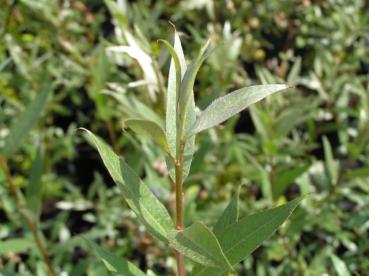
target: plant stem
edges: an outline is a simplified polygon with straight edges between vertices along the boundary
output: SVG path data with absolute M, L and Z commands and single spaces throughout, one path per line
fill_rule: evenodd
M 45 262 L 48 272 L 49 276 L 57 276 L 51 264 L 49 256 L 45 248 L 42 243 L 35 223 L 29 215 L 25 212 L 26 208 L 19 195 L 20 192 L 17 187 L 14 183 L 8 167 L 7 161 L 4 157 L 0 156 L 0 166 L 4 173 L 6 179 L 8 183 L 10 192 L 13 197 L 14 198 L 20 212 L 23 216 L 34 238 L 37 247 Z
M 183 201 L 184 197 L 183 190 L 183 161 L 184 141 L 180 139 L 180 144 L 179 151 L 177 151 L 177 156 L 175 162 L 175 181 L 176 203 L 176 228 L 178 231 L 182 231 L 184 227 L 183 224 Z M 184 256 L 180 253 L 176 251 L 177 268 L 178 276 L 185 276 L 185 263 Z

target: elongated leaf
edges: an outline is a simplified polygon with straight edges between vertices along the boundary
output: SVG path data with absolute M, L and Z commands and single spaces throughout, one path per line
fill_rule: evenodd
M 43 160 L 40 147 L 37 150 L 35 159 L 32 164 L 31 168 L 30 179 L 29 183 L 27 187 L 27 192 L 26 197 L 27 203 L 27 207 L 32 213 L 35 219 L 38 220 L 40 214 L 41 206 L 41 180 L 43 169 Z
M 186 71 L 184 75 L 182 80 L 179 94 L 178 105 L 179 126 L 184 126 L 185 117 L 187 116 L 186 110 L 190 100 L 193 95 L 193 88 L 197 73 L 204 60 L 209 56 L 210 52 L 209 48 L 210 40 L 208 40 L 205 45 L 201 48 L 199 53 L 195 59 L 192 62 Z
M 94 251 L 105 265 L 107 269 L 115 275 L 124 276 L 145 276 L 146 274 L 140 270 L 137 266 L 130 262 L 124 259 L 118 257 L 102 248 L 97 244 L 96 243 L 84 238 L 85 241 L 89 248 Z
M 49 93 L 50 93 L 51 87 L 49 86 L 40 93 L 37 96 L 27 107 L 25 111 L 15 120 L 14 124 L 10 127 L 10 132 L 6 138 L 5 142 L 5 146 L 2 153 L 6 156 L 9 156 L 15 153 L 18 148 L 20 147 L 21 143 L 28 133 L 32 128 L 35 124 L 46 104 Z
M 213 230 L 214 234 L 218 237 L 227 227 L 238 221 L 239 211 L 239 199 L 240 187 L 242 186 L 239 186 L 227 207 L 222 214 L 215 225 L 214 226 Z
M 235 265 L 250 255 L 255 249 L 261 245 L 263 241 L 269 237 L 291 214 L 300 202 L 302 198 L 298 198 L 284 205 L 254 214 L 247 217 L 230 226 L 224 230 L 222 235 L 218 238 L 221 246 L 231 265 Z M 203 268 L 202 270 L 198 271 L 193 275 L 211 275 L 215 276 L 224 275 L 226 270 L 207 268 Z
M 277 84 L 273 85 L 258 85 L 242 88 L 224 96 L 217 99 L 206 108 L 199 117 L 191 130 L 189 134 L 192 135 L 214 126 L 221 123 L 251 105 L 274 93 L 279 92 L 288 88 L 288 86 L 281 84 Z
M 31 240 L 19 238 L 20 239 L 13 239 L 2 241 L 0 241 L 0 255 L 3 254 L 13 252 L 11 253 L 16 253 L 23 252 L 35 246 L 33 241 Z
M 155 122 L 143 119 L 129 119 L 124 122 L 126 126 L 130 128 L 135 132 L 140 135 L 146 136 L 152 138 L 164 151 L 169 152 L 169 151 L 164 130 L 157 124 Z
M 194 261 L 198 263 L 202 264 L 206 266 L 219 267 L 223 268 L 225 270 L 233 270 L 229 262 L 225 256 L 219 243 L 213 232 L 203 224 L 196 221 L 194 224 L 182 231 L 171 231 L 169 235 L 170 246 Z
M 332 185 L 333 185 L 337 184 L 339 171 L 339 162 L 334 159 L 331 146 L 328 139 L 324 136 L 323 139 L 323 145 L 324 149 L 325 161 L 327 172 Z
M 167 242 L 167 233 L 173 229 L 174 229 L 174 224 L 166 208 L 162 204 L 140 179 L 132 169 L 125 163 L 123 159 L 118 157 L 109 146 L 105 144 L 102 140 L 89 131 L 85 129 L 87 137 L 96 147 L 103 161 L 111 176 L 118 186 L 128 204 L 145 225 L 151 234 L 162 241 Z
M 213 231 L 216 236 L 216 237 L 220 237 L 225 229 L 234 223 L 238 222 L 239 210 L 239 195 L 241 186 L 239 186 L 236 191 L 230 202 L 216 223 L 213 228 Z M 203 266 L 199 264 L 195 264 L 194 269 L 193 267 L 192 275 L 201 275 L 201 272 L 204 271 L 204 266 Z
M 178 101 L 180 90 L 180 84 L 187 69 L 185 58 L 178 33 L 175 30 L 174 37 L 174 44 L 173 48 L 177 56 L 172 58 L 169 71 L 166 105 L 166 136 L 169 149 L 172 156 L 176 156 L 177 142 L 177 127 L 176 122 L 178 114 L 177 113 Z M 195 137 L 190 137 L 186 142 L 184 152 L 184 166 L 183 170 L 184 180 L 188 175 L 189 173 L 193 155 L 195 148 Z M 185 111 L 184 126 L 185 133 L 195 122 L 195 105 L 193 93 L 191 93 L 189 101 Z M 167 165 L 171 178 L 175 179 L 174 166 L 172 161 L 169 157 L 167 160 Z M 178 59 L 180 70 L 181 79 L 178 81 L 178 64 L 176 70 L 176 57 Z
M 351 274 L 348 269 L 344 261 L 340 259 L 340 258 L 333 254 L 332 253 L 331 257 L 333 264 L 338 276 L 350 276 Z

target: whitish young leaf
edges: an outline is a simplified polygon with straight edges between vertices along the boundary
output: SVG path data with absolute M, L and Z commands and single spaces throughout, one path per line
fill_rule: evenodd
M 331 257 L 333 264 L 338 276 L 350 276 L 351 274 L 348 269 L 344 261 L 340 259 L 340 258 L 333 254 L 332 253 Z
M 248 216 L 231 225 L 224 230 L 221 236 L 218 237 L 221 247 L 231 264 L 231 265 L 235 265 L 247 257 L 285 221 L 291 214 L 300 202 L 302 198 L 298 198 L 286 204 Z M 198 271 L 193 275 L 210 275 L 214 276 L 225 275 L 226 269 L 221 269 L 205 268 L 205 267 Z
M 157 124 L 155 122 L 143 119 L 129 119 L 125 121 L 124 120 L 124 125 L 131 129 L 135 132 L 140 135 L 149 137 L 153 139 L 165 152 L 169 152 L 169 151 L 164 130 Z
M 167 242 L 167 236 L 168 232 L 174 229 L 174 224 L 167 210 L 155 196 L 140 179 L 132 169 L 125 163 L 123 159 L 118 157 L 108 145 L 88 130 L 84 129 L 86 131 L 88 140 L 92 142 L 96 147 L 103 161 L 111 176 L 118 186 L 128 204 L 145 225 L 151 234 L 162 241 Z
M 5 146 L 2 153 L 6 156 L 10 156 L 15 153 L 20 146 L 22 141 L 26 136 L 29 131 L 30 131 L 37 121 L 40 115 L 46 104 L 48 96 L 51 90 L 51 86 L 49 86 L 36 96 L 36 97 L 27 107 L 25 111 L 15 120 L 13 125 L 11 126 L 10 131 L 5 141 Z
M 137 266 L 130 262 L 124 259 L 120 258 L 113 254 L 107 251 L 94 242 L 84 238 L 88 247 L 94 251 L 105 265 L 107 269 L 115 275 L 124 276 L 145 276 L 146 274 L 140 270 Z
M 328 176 L 330 180 L 333 185 L 337 184 L 339 171 L 339 162 L 334 159 L 331 146 L 328 139 L 324 136 L 323 139 L 323 143 L 325 159 L 326 168 L 327 170 Z
M 225 256 L 216 237 L 212 231 L 203 224 L 196 221 L 194 224 L 182 231 L 171 231 L 169 235 L 170 246 L 194 261 L 203 265 L 208 266 L 215 267 L 219 267 L 226 271 L 229 270 L 233 270 L 229 262 Z
M 35 246 L 33 241 L 31 240 L 25 239 L 19 238 L 21 239 L 11 239 L 3 241 L 0 241 L 0 255 L 7 253 L 16 253 L 23 252 Z
M 177 136 L 177 128 L 176 121 L 178 116 L 177 111 L 180 89 L 180 84 L 187 69 L 185 58 L 178 33 L 175 30 L 174 37 L 174 44 L 173 48 L 175 52 L 176 56 L 170 51 L 172 58 L 169 71 L 168 84 L 166 102 L 166 136 L 169 149 L 172 156 L 176 156 L 177 144 L 178 141 Z M 184 163 L 183 174 L 185 179 L 189 173 L 190 168 L 195 146 L 195 137 L 190 137 L 186 142 L 184 153 Z M 186 131 L 195 123 L 195 106 L 193 93 L 190 93 L 189 103 L 186 108 L 184 116 L 184 130 Z M 169 157 L 167 160 L 167 164 L 171 178 L 175 179 L 174 166 L 172 161 Z M 176 64 L 176 58 L 178 58 L 179 68 Z M 178 80 L 178 76 L 182 77 Z M 180 69 L 180 74 L 179 74 L 178 69 Z
M 274 93 L 279 92 L 288 88 L 288 86 L 283 84 L 272 84 L 270 85 L 258 85 L 242 88 L 217 99 L 212 103 L 204 110 L 196 121 L 189 134 L 192 135 L 214 126 L 219 124 L 251 105 Z

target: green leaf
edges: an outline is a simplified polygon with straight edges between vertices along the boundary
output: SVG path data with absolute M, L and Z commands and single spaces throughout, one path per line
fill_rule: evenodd
M 176 69 L 176 57 L 172 58 L 172 59 L 169 71 L 168 86 L 166 104 L 166 136 L 169 149 L 172 156 L 176 157 L 177 145 L 177 125 L 176 123 L 178 115 L 177 113 L 179 93 L 180 93 L 180 86 L 181 80 L 178 81 L 178 64 Z M 195 137 L 191 137 L 185 141 L 184 155 L 183 176 L 185 180 L 189 173 L 193 155 L 195 148 Z M 181 78 L 184 78 L 187 67 L 183 51 L 178 33 L 175 30 L 174 37 L 174 44 L 173 48 L 178 58 Z M 186 108 L 184 116 L 184 123 L 183 128 L 186 133 L 194 123 L 196 118 L 195 115 L 195 104 L 193 94 L 192 92 L 190 95 L 189 103 Z M 173 161 L 169 158 L 167 158 L 167 164 L 171 178 L 175 178 L 174 166 Z
M 230 202 L 216 223 L 213 228 L 213 231 L 216 236 L 217 237 L 221 236 L 222 232 L 229 226 L 238 221 L 239 213 L 239 196 L 241 185 L 237 188 L 236 192 L 232 198 Z M 193 275 L 201 275 L 201 271 L 205 269 L 204 268 L 201 264 L 196 264 L 193 269 L 192 274 Z
M 137 266 L 130 262 L 124 259 L 120 258 L 113 254 L 107 251 L 94 242 L 91 241 L 87 239 L 83 238 L 90 249 L 94 251 L 98 256 L 104 264 L 108 270 L 116 275 L 125 276 L 145 276 L 146 274 L 140 270 Z
M 288 86 L 283 84 L 276 84 L 272 85 L 258 85 L 242 88 L 217 99 L 206 108 L 201 114 L 192 128 L 190 134 L 188 135 L 192 135 L 219 124 L 251 105 L 274 93 L 279 92 L 288 88 Z
M 187 115 L 186 111 L 190 100 L 193 95 L 193 88 L 197 73 L 204 60 L 210 55 L 209 45 L 211 44 L 209 39 L 205 44 L 200 50 L 199 54 L 197 56 L 192 62 L 184 74 L 180 89 L 178 103 L 178 110 L 179 122 L 179 126 L 183 128 L 185 119 Z M 185 129 L 181 129 L 181 131 Z
M 23 252 L 35 246 L 33 241 L 31 240 L 19 238 L 20 239 L 11 239 L 3 241 L 0 241 L 0 255 L 3 254 L 13 252 L 11 253 L 16 253 Z
M 241 186 L 239 186 L 227 207 L 222 214 L 215 225 L 214 226 L 213 230 L 214 234 L 218 237 L 227 227 L 238 221 L 239 213 L 239 198 L 240 190 Z
M 223 268 L 225 270 L 234 270 L 225 256 L 219 243 L 213 232 L 203 224 L 196 221 L 194 224 L 182 231 L 171 231 L 169 235 L 170 246 L 194 261 L 201 264 L 206 266 L 219 267 Z
M 299 177 L 303 174 L 310 168 L 310 164 L 306 164 L 308 165 L 305 165 L 293 168 L 287 168 L 283 171 L 278 174 L 277 177 L 275 184 L 274 183 L 275 187 L 273 189 L 274 196 L 276 199 L 283 194 L 286 189 Z
M 164 131 L 159 125 L 152 121 L 143 119 L 129 119 L 125 121 L 124 120 L 124 125 L 128 127 L 138 134 L 140 135 L 149 137 L 153 139 L 165 152 L 169 152 L 168 146 L 166 140 L 165 132 Z
M 86 131 L 88 140 L 92 142 L 96 147 L 103 161 L 111 176 L 120 189 L 128 204 L 148 229 L 150 233 L 162 241 L 167 242 L 167 236 L 168 232 L 174 229 L 174 224 L 166 208 L 162 204 L 140 179 L 132 169 L 125 163 L 123 159 L 118 157 L 109 146 L 102 141 L 102 140 L 86 129 L 82 129 Z
M 26 136 L 29 131 L 30 131 L 37 121 L 40 115 L 46 104 L 48 96 L 52 87 L 48 86 L 43 92 L 39 93 L 33 101 L 29 104 L 24 112 L 17 118 L 15 120 L 10 129 L 10 131 L 5 140 L 5 146 L 2 153 L 8 157 L 15 153 L 20 146 L 22 141 Z
M 222 235 L 218 237 L 221 247 L 232 266 L 234 266 L 247 257 L 269 237 L 291 214 L 300 202 L 302 198 L 298 198 L 286 204 L 251 215 L 231 225 L 223 231 Z M 216 276 L 223 275 L 227 271 L 223 269 L 204 268 L 200 271 L 196 272 L 195 276 L 202 275 L 211 275 Z
M 332 185 L 336 185 L 338 180 L 339 168 L 339 163 L 333 157 L 332 149 L 328 139 L 324 136 L 323 139 L 323 143 L 325 159 L 325 163 L 327 172 L 329 179 L 330 180 Z
M 337 257 L 336 255 L 332 254 L 331 257 L 333 264 L 338 276 L 350 276 L 351 274 L 348 269 L 344 261 Z
M 27 187 L 26 197 L 27 205 L 28 210 L 30 210 L 34 216 L 37 221 L 39 217 L 41 209 L 41 191 L 42 185 L 41 180 L 43 169 L 43 159 L 41 149 L 37 148 L 36 156 L 33 162 L 31 167 L 30 178 L 29 183 Z

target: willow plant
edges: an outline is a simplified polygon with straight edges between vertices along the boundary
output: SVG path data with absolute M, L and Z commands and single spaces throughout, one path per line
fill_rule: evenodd
M 178 275 L 182 276 L 186 274 L 185 267 L 185 257 L 191 259 L 194 263 L 191 275 L 233 275 L 235 271 L 234 266 L 247 257 L 286 220 L 301 200 L 296 199 L 286 204 L 251 215 L 239 220 L 238 213 L 238 191 L 234 196 L 226 209 L 212 228 L 198 221 L 187 227 L 183 222 L 183 209 L 185 196 L 183 192 L 183 183 L 189 173 L 192 158 L 195 152 L 195 136 L 200 132 L 220 124 L 249 106 L 274 93 L 286 90 L 289 86 L 282 84 L 258 85 L 242 88 L 217 99 L 210 104 L 200 115 L 196 116 L 193 90 L 196 75 L 201 65 L 211 52 L 212 48 L 209 41 L 202 47 L 194 60 L 187 66 L 178 33 L 174 32 L 174 44 L 161 40 L 169 50 L 171 57 L 166 98 L 166 106 L 165 119 L 158 120 L 144 116 L 127 119 L 123 124 L 140 136 L 148 136 L 160 147 L 165 155 L 170 178 L 175 187 L 175 214 L 173 219 L 167 209 L 149 189 L 134 171 L 127 164 L 124 159 L 116 155 L 111 148 L 98 137 L 86 129 L 86 138 L 95 145 L 109 173 L 120 189 L 123 196 L 130 207 L 152 235 L 173 249 L 176 255 Z M 154 275 L 151 271 L 146 274 L 129 261 L 121 259 L 104 250 L 91 241 L 86 241 L 103 260 L 109 270 L 119 275 Z

